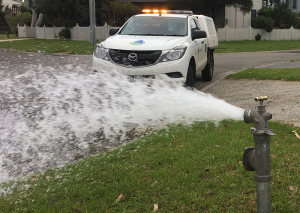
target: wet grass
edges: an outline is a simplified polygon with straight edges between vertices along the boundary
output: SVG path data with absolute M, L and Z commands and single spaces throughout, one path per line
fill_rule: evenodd
M 263 40 L 261 41 L 231 41 L 229 42 L 223 41 L 219 43 L 219 48 L 222 48 L 216 50 L 216 53 L 222 53 L 241 52 L 247 52 L 268 51 L 287 50 L 291 50 L 300 49 L 300 40 L 279 41 L 271 41 Z
M 223 121 L 217 129 L 212 123 L 196 123 L 190 127 L 182 126 L 171 126 L 168 131 L 164 130 L 141 139 L 122 147 L 83 160 L 75 164 L 69 165 L 59 169 L 49 170 L 42 174 L 33 175 L 24 182 L 10 183 L 5 185 L 15 184 L 13 193 L 0 197 L 0 212 L 152 212 L 156 203 L 160 212 L 256 212 L 256 185 L 253 172 L 244 171 L 242 160 L 243 148 L 254 144 L 250 130 L 252 126 L 241 122 Z M 300 177 L 299 167 L 300 157 L 298 151 L 300 147 L 300 140 L 291 132 L 299 128 L 271 122 L 270 126 L 277 135 L 271 139 L 272 192 L 272 212 L 300 212 L 300 199 L 299 191 Z
M 261 69 L 251 68 L 253 69 L 247 69 L 237 73 L 226 76 L 226 79 L 244 79 L 263 80 L 275 80 L 294 81 L 300 81 L 300 68 L 285 68 L 273 69 L 269 68 Z
M 92 54 L 94 50 L 94 46 L 91 46 L 89 41 L 73 41 L 69 40 L 49 39 L 30 39 L 26 40 L 13 41 L 5 42 L 1 42 L 0 44 L 0 48 L 11 49 L 22 51 L 30 52 L 51 53 L 56 53 L 77 54 L 88 54 L 86 55 Z
M 17 38 L 14 34 L 10 33 L 9 35 L 9 38 L 7 38 L 7 35 L 5 31 L 0 31 L 0 40 L 13 39 L 18 39 L 18 36 Z
M 90 41 L 73 41 L 69 40 L 49 39 L 31 39 L 27 40 L 8 42 L 0 42 L 0 48 L 11 49 L 22 51 L 32 52 L 53 53 L 60 53 L 60 52 L 72 54 L 86 54 L 88 55 L 93 53 L 94 47 L 90 45 Z M 223 41 L 219 43 L 220 49 L 216 49 L 215 53 L 245 52 L 267 51 L 284 50 L 291 50 L 300 49 L 300 40 L 294 41 L 267 41 L 235 41 L 229 42 Z

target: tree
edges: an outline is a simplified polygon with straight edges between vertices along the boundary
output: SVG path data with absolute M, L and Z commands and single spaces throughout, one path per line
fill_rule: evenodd
M 294 12 L 289 8 L 289 1 L 285 2 L 280 2 L 276 3 L 271 13 L 271 18 L 274 19 L 275 23 L 274 22 L 275 27 L 280 28 L 289 28 L 294 25 L 296 16 Z
M 84 0 L 34 0 L 36 1 L 36 5 L 37 11 L 42 12 L 44 15 L 44 23 L 45 23 L 50 26 L 63 26 L 72 27 L 76 25 L 76 23 L 80 24 L 81 25 L 85 25 L 89 24 L 89 5 L 88 1 Z
M 295 24 L 296 16 L 294 12 L 289 8 L 289 2 L 286 2 L 274 1 L 274 5 L 273 7 L 263 6 L 258 12 L 259 17 L 265 17 L 269 19 L 273 19 L 274 21 L 274 27 L 277 28 L 289 28 Z
M 2 10 L 4 10 L 4 6 L 2 0 L 0 0 L 0 26 L 6 26 L 7 24 L 5 18 L 5 12 Z
M 109 4 L 107 3 L 111 0 L 95 0 L 96 17 L 96 21 L 98 25 L 103 26 L 105 23 L 104 17 L 105 17 L 104 13 L 105 13 L 102 8 L 103 4 Z
M 10 14 L 7 14 L 5 17 L 6 21 L 8 24 L 10 28 L 11 32 L 17 35 L 18 30 L 17 27 L 18 23 L 20 25 L 25 25 L 23 24 L 29 25 L 31 20 L 31 14 L 27 12 L 23 13 L 20 13 L 14 16 Z
M 239 9 L 245 14 L 250 12 L 253 6 L 253 1 L 251 0 L 167 0 L 167 7 L 170 9 L 178 9 L 178 8 L 186 10 L 191 10 L 196 14 L 204 14 L 208 16 L 213 17 L 225 6 L 238 8 Z
M 25 5 L 23 1 L 18 1 L 21 2 L 22 2 L 21 9 L 21 13 L 25 13 L 31 11 L 31 25 L 30 23 L 31 27 L 33 27 L 40 26 L 42 22 L 43 18 L 43 14 L 41 13 L 40 13 L 38 18 L 37 15 L 38 15 L 37 8 L 37 4 L 36 0 L 32 0 L 32 5 Z
M 5 15 L 10 14 L 12 13 L 12 9 L 7 5 L 4 7 L 4 11 Z
M 120 2 L 120 0 L 113 0 L 109 2 L 107 3 L 109 4 L 103 4 L 102 7 L 103 13 L 104 18 L 108 25 L 115 26 L 119 25 L 122 18 L 126 17 L 124 16 L 129 16 L 129 17 L 135 14 L 137 14 L 141 12 L 141 9 L 138 7 L 129 2 Z
M 41 19 L 37 19 L 37 14 L 43 15 L 43 23 L 49 26 L 59 26 L 74 27 L 77 23 L 81 26 L 89 26 L 89 2 L 86 0 L 33 0 L 33 4 L 28 7 L 31 11 L 33 15 L 32 26 L 41 24 Z M 107 3 L 111 0 L 95 0 L 96 6 L 96 12 L 98 23 L 103 22 L 101 18 L 103 12 L 101 6 Z

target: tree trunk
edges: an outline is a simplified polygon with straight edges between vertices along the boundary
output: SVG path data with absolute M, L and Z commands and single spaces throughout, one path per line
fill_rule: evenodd
M 36 0 L 32 0 L 33 6 L 32 4 L 33 8 L 30 8 L 32 12 L 32 16 L 31 27 L 36 27 L 37 19 L 37 13 L 35 8 L 36 4 Z
M 38 19 L 36 23 L 36 27 L 40 27 L 42 23 L 43 18 L 43 14 L 41 13 L 40 12 Z
M 33 8 L 32 10 L 32 16 L 31 27 L 36 27 L 37 21 L 37 14 L 35 10 Z

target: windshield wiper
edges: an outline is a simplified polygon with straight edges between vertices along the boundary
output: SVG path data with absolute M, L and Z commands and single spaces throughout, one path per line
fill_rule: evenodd
M 128 35 L 136 35 L 149 36 L 165 36 L 166 34 L 153 33 L 150 33 L 146 34 L 125 34 Z M 124 33 L 123 35 L 125 35 Z
M 123 35 L 149 35 L 147 34 L 120 34 Z
M 165 36 L 167 34 L 157 33 L 151 33 L 147 35 L 156 36 Z
M 165 36 L 183 36 L 185 35 L 172 34 L 168 34 Z

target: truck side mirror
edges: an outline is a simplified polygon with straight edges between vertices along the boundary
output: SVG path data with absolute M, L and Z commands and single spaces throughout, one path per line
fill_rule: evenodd
M 116 34 L 119 30 L 121 28 L 111 28 L 109 31 L 109 35 L 111 36 Z
M 201 30 L 195 30 L 192 34 L 192 40 L 204 38 L 207 38 L 207 35 L 205 31 Z

